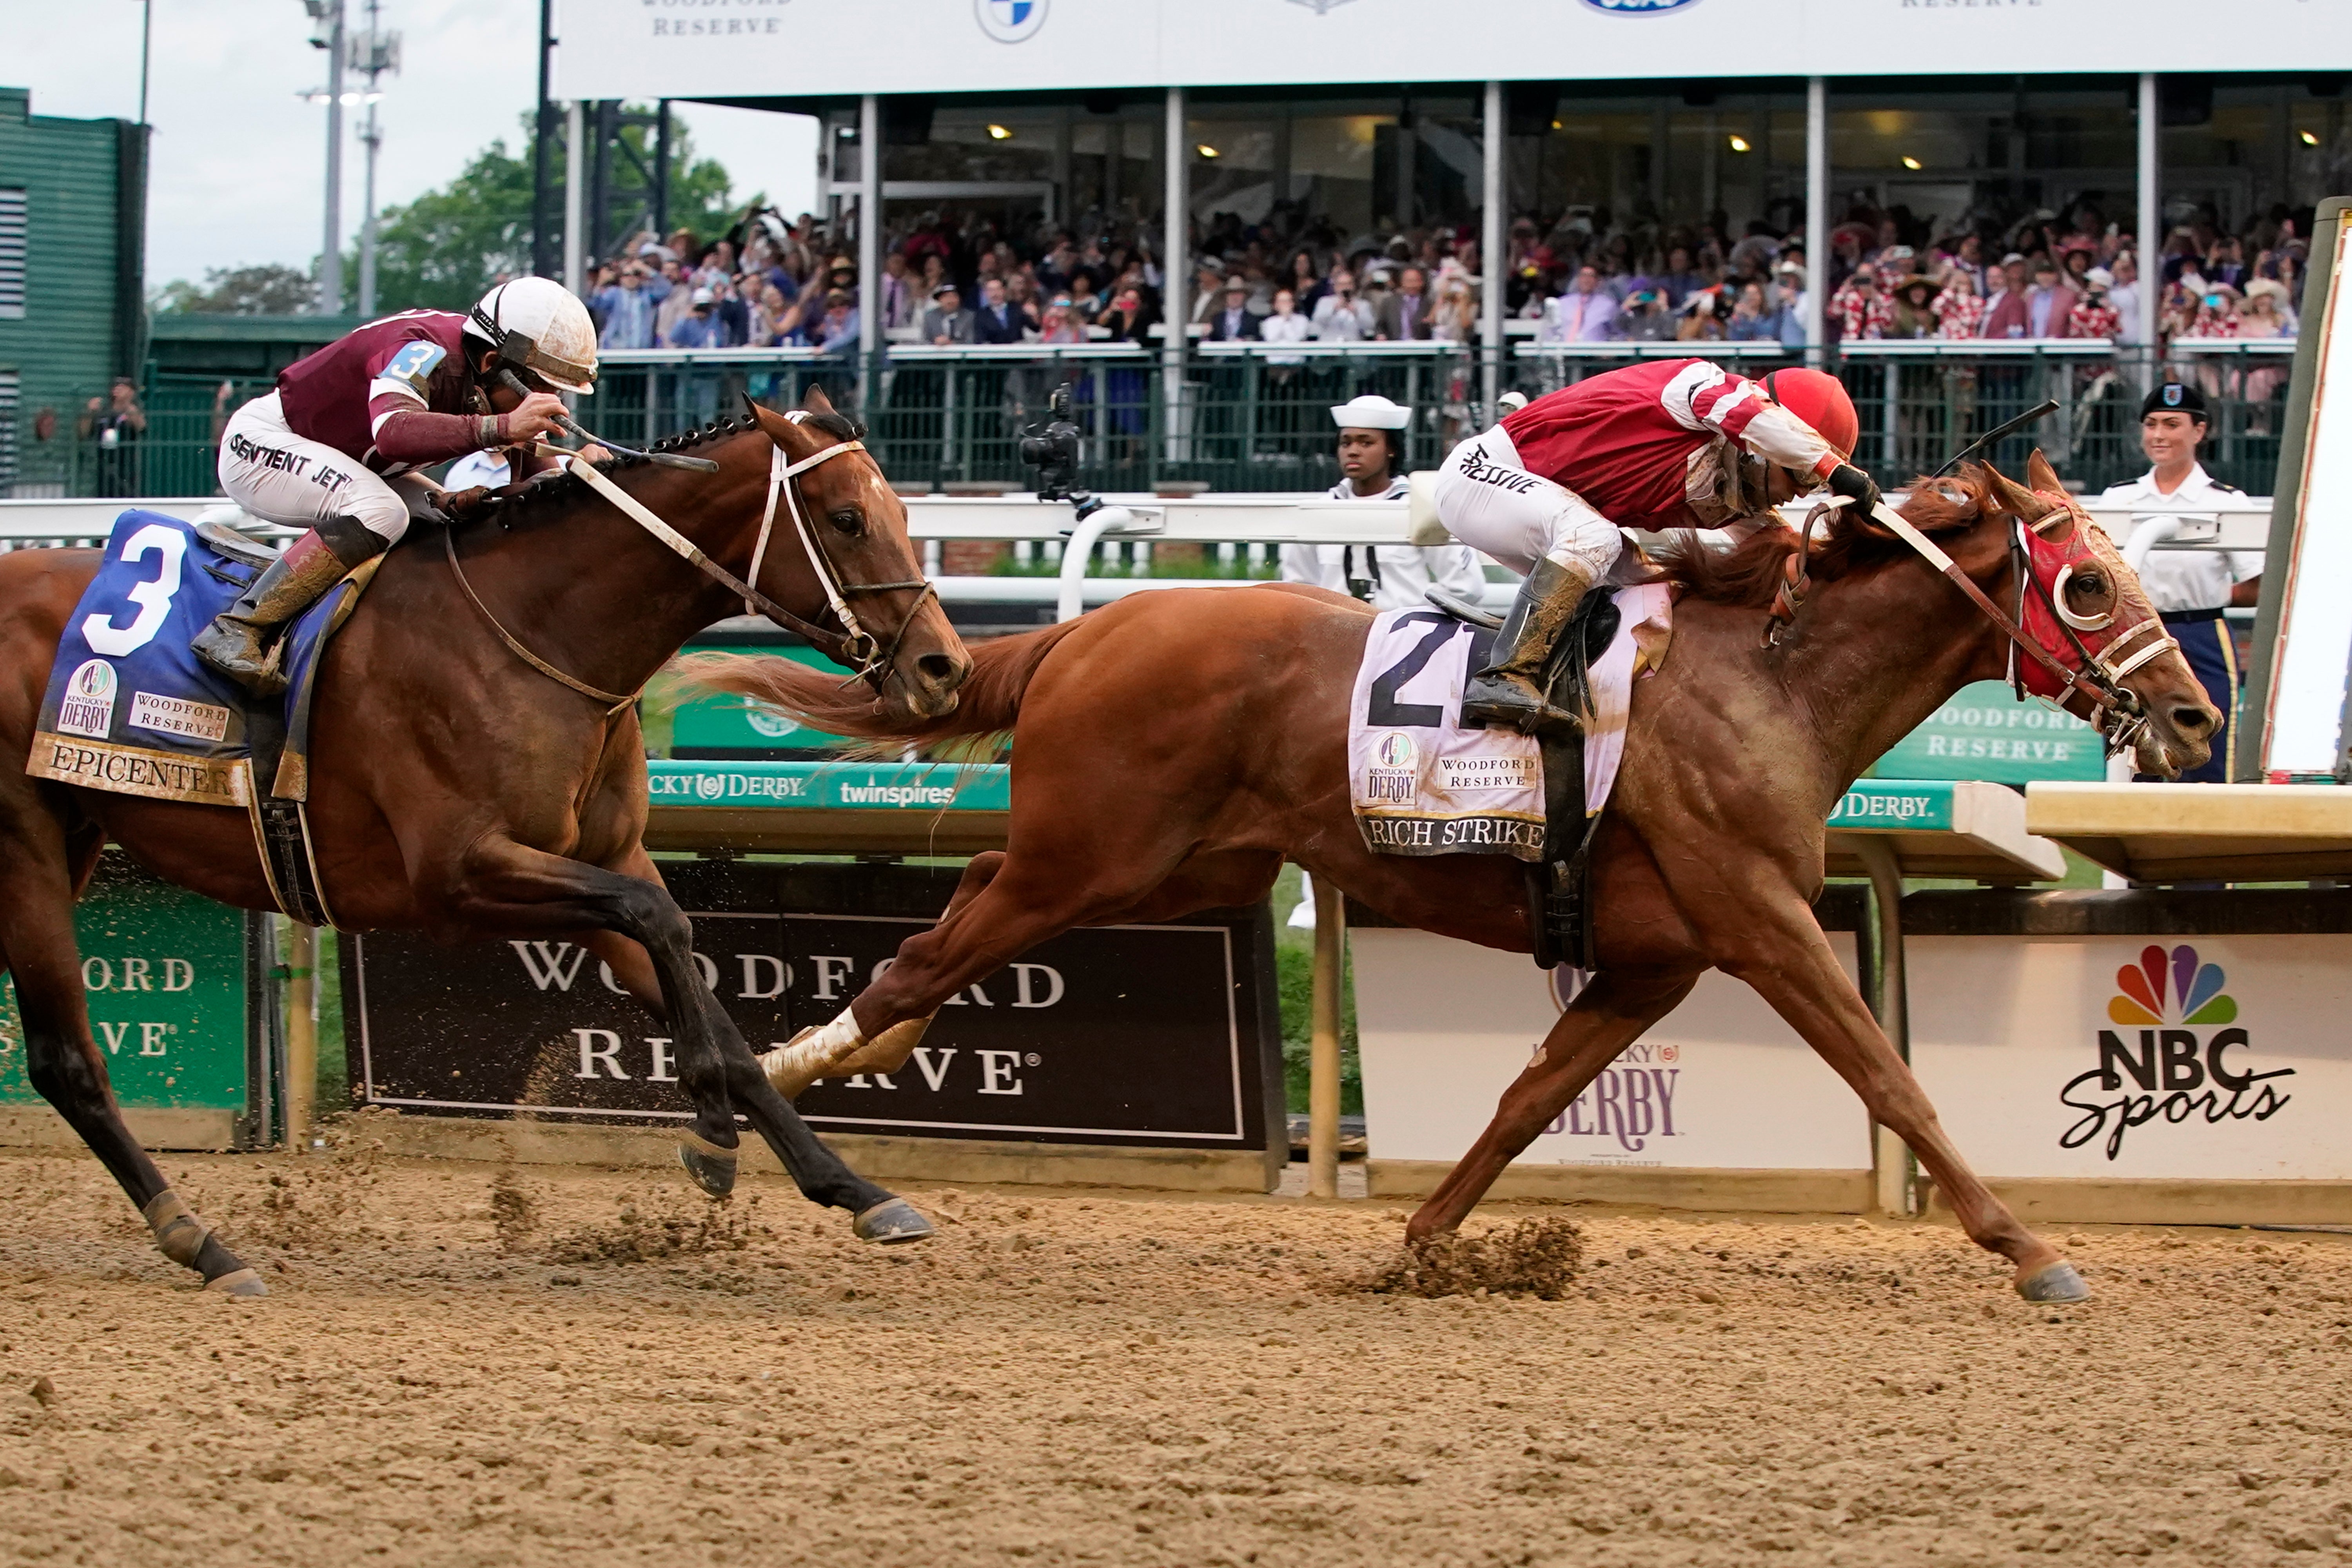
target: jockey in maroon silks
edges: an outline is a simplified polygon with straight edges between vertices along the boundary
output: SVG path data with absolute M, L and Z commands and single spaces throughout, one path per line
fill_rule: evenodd
M 585 307 L 559 283 L 534 276 L 494 287 L 469 314 L 415 310 L 369 323 L 279 373 L 276 391 L 236 410 L 223 432 L 217 470 L 225 493 L 255 518 L 307 529 L 194 643 L 194 651 L 209 666 L 265 696 L 285 689 L 272 637 L 345 574 L 399 542 L 415 510 L 428 507 L 439 490 L 418 469 L 475 451 L 514 448 L 511 471 L 520 478 L 541 465 L 529 455 L 535 438 L 556 431 L 564 408 L 557 391 L 589 392 L 596 373 L 596 335 Z
M 1875 483 L 1850 461 L 1859 427 L 1853 405 L 1837 378 L 1818 371 L 1789 368 L 1751 381 L 1702 359 L 1649 361 L 1588 378 L 1508 413 L 1498 426 L 1459 445 L 1441 468 L 1434 498 L 1440 520 L 1454 535 L 1528 577 L 1483 668 L 1465 688 L 1461 721 L 1531 731 L 1575 726 L 1576 719 L 1549 703 L 1541 688 L 1543 667 L 1583 595 L 1607 579 L 1623 547 L 1622 529 L 1738 529 L 1798 494 L 1822 485 L 1868 509 L 1880 500 Z

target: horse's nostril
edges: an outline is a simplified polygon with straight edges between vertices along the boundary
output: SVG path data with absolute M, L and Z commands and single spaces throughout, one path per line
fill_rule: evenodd
M 931 681 L 944 685 L 955 680 L 961 673 L 959 661 L 952 656 L 945 653 L 935 653 L 923 656 L 916 662 L 921 673 Z
M 2193 736 L 2204 733 L 2214 726 L 2215 717 L 2210 710 L 2200 706 L 2180 705 L 2172 710 L 2170 717 L 2174 728 L 2184 736 Z

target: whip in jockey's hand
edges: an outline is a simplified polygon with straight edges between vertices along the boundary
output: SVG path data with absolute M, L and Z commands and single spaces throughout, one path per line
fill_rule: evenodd
M 1767 517 L 1777 505 L 1823 485 L 1866 506 L 1877 504 L 1878 488 L 1850 459 L 1859 429 L 1853 405 L 1837 378 L 1814 370 L 1782 370 L 1753 382 L 1701 359 L 1647 362 L 1586 379 L 1507 414 L 1498 426 L 1455 447 L 1441 468 L 1434 497 L 1440 519 L 1454 535 L 1528 577 L 1494 645 L 1489 664 L 1465 687 L 1461 721 L 1539 732 L 1573 729 L 1578 720 L 1549 703 L 1544 689 L 1545 666 L 1582 596 L 1608 579 L 1624 547 L 1622 530 L 1717 529 Z
M 236 410 L 223 433 L 217 470 L 225 493 L 255 518 L 308 530 L 193 644 L 205 663 L 265 696 L 286 686 L 272 643 L 276 634 L 348 573 L 397 543 L 413 516 L 434 509 L 442 493 L 417 470 L 476 451 L 505 450 L 517 480 L 551 468 L 558 459 L 537 456 L 539 442 L 560 430 L 563 392 L 591 392 L 598 361 L 594 326 L 582 302 L 551 279 L 523 278 L 493 288 L 468 315 L 416 310 L 369 323 L 281 372 L 276 391 Z

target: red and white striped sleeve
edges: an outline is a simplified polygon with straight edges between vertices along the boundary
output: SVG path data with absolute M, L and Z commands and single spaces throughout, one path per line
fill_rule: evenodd
M 1730 439 L 1743 450 L 1803 474 L 1823 477 L 1845 460 L 1832 445 L 1808 424 L 1766 396 L 1759 384 L 1705 361 L 1693 361 L 1669 381 L 1660 396 L 1666 414 L 1686 430 L 1712 432 Z

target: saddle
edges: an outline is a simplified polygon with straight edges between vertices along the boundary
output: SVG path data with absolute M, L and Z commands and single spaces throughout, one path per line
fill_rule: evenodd
M 90 789 L 236 809 L 248 815 L 265 874 L 280 910 L 309 925 L 333 924 L 311 850 L 307 808 L 312 710 L 320 658 L 383 557 L 348 575 L 287 629 L 284 658 L 290 687 L 282 698 L 258 698 L 193 658 L 189 644 L 215 616 L 233 603 L 274 559 L 273 553 L 222 526 L 131 509 L 119 515 L 99 571 L 88 585 L 61 637 L 26 767 L 27 774 Z
M 1545 836 L 1542 859 L 1521 863 L 1528 887 L 1529 933 L 1535 963 L 1547 971 L 1563 963 L 1590 973 L 1595 966 L 1590 889 L 1591 847 L 1601 814 L 1587 812 L 1584 733 L 1580 730 L 1564 738 L 1540 737 L 1545 784 Z M 1544 686 L 1550 703 L 1566 711 L 1588 715 L 1593 710 L 1590 668 L 1613 641 L 1622 617 L 1610 587 L 1596 587 L 1580 600 L 1545 668 Z M 1434 608 L 1473 626 L 1498 631 L 1501 618 L 1434 586 L 1424 595 Z

